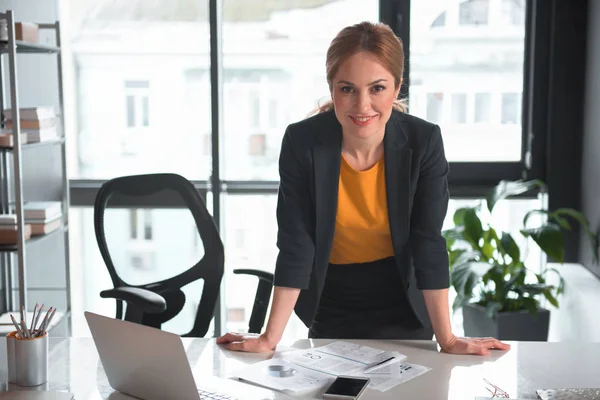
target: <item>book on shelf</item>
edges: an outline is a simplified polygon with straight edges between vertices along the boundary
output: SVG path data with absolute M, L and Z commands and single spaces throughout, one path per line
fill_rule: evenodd
M 4 225 L 0 227 L 0 244 L 17 244 L 18 238 L 17 225 Z M 24 224 L 24 235 L 25 241 L 31 237 L 32 230 L 30 224 Z
M 9 148 L 15 147 L 14 146 L 14 140 L 12 132 L 9 133 L 7 132 L 3 133 L 0 133 L 0 147 Z M 28 135 L 27 134 L 22 132 L 21 135 L 21 143 L 27 143 L 28 139 Z
M 44 219 L 28 218 L 25 219 L 25 223 L 30 224 L 32 228 L 32 236 L 44 235 L 53 231 L 57 230 L 61 226 L 62 222 L 62 213 L 54 214 L 49 217 Z
M 20 119 L 20 127 L 22 130 L 25 129 L 40 130 L 46 128 L 54 127 L 56 124 L 56 118 L 49 118 L 51 119 L 35 120 L 26 120 Z M 12 129 L 13 125 L 12 120 L 6 120 L 6 129 Z
M 0 214 L 0 227 L 6 225 L 16 225 L 17 221 L 16 214 Z
M 55 118 L 56 114 L 55 115 L 54 107 L 50 106 L 38 106 L 40 107 L 21 108 L 19 109 L 20 119 L 21 121 L 26 120 L 42 120 Z M 6 120 L 12 120 L 12 109 L 5 109 L 4 113 Z
M 23 208 L 24 217 L 26 221 L 33 220 L 51 220 L 57 218 L 62 215 L 62 202 L 58 201 L 30 201 L 24 203 Z
M 58 134 L 56 127 L 48 127 L 50 128 L 36 129 L 23 129 L 22 131 L 26 136 L 26 143 L 34 143 L 41 142 L 57 138 Z
M 31 235 L 33 236 L 44 235 L 54 231 L 60 228 L 62 220 L 62 218 L 58 218 L 53 220 L 49 222 L 43 223 L 34 223 L 33 221 L 27 222 L 31 227 Z

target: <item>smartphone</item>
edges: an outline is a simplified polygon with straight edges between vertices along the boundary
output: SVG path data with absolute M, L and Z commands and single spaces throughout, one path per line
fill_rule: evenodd
M 342 376 L 338 376 L 335 380 L 329 387 L 323 395 L 323 399 L 336 400 L 345 400 L 358 399 L 370 382 L 369 378 Z

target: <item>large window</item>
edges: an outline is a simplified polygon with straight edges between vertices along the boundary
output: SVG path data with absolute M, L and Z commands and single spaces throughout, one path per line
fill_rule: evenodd
M 69 0 L 68 45 L 75 68 L 73 83 L 77 95 L 76 108 L 70 115 L 78 115 L 69 139 L 71 152 L 76 152 L 68 171 L 72 179 L 106 179 L 121 175 L 157 172 L 175 172 L 192 179 L 207 179 L 210 174 L 210 143 L 203 138 L 210 133 L 210 103 L 208 1 L 187 2 L 181 1 L 146 2 L 140 0 L 100 1 L 96 2 Z
M 81 290 L 83 306 L 112 316 L 115 302 L 99 299 L 99 291 L 111 286 L 95 242 L 91 209 L 98 186 L 111 177 L 140 173 L 171 172 L 182 174 L 202 190 L 209 190 L 208 205 L 225 244 L 225 273 L 219 307 L 214 323 L 216 332 L 247 329 L 257 278 L 232 274 L 235 268 L 254 268 L 273 271 L 277 254 L 275 209 L 278 184 L 278 159 L 282 136 L 288 124 L 299 121 L 330 97 L 325 76 L 325 55 L 330 42 L 341 28 L 364 20 L 388 22 L 405 43 L 407 54 L 407 82 L 409 113 L 440 125 L 451 172 L 451 193 L 455 193 L 454 178 L 473 190 L 468 197 L 480 197 L 500 178 L 520 178 L 523 166 L 523 127 L 527 122 L 522 110 L 528 106 L 523 93 L 526 20 L 526 0 L 440 0 L 435 2 L 398 0 L 284 0 L 267 2 L 256 0 L 145 1 L 141 0 L 67 0 L 64 8 L 69 10 L 65 57 L 76 69 L 65 80 L 77 97 L 65 114 L 74 121 L 67 126 L 72 203 L 83 208 L 74 210 L 70 249 L 82 271 L 74 271 L 74 290 Z M 170 196 L 162 196 L 158 210 L 126 209 L 111 211 L 111 219 L 118 230 L 113 246 L 132 284 L 171 275 L 173 266 L 185 268 L 202 247 L 192 225 Z M 191 326 L 195 303 L 191 302 L 183 315 L 165 328 L 182 333 Z M 306 336 L 306 329 L 295 317 L 285 334 L 291 337 Z M 509 207 L 501 216 L 508 221 L 523 213 L 523 208 Z M 195 300 L 202 287 L 185 288 L 187 297 Z M 180 239 L 178 254 L 173 253 L 171 240 Z M 223 5 L 218 19 L 214 6 Z M 453 199 L 449 214 L 460 200 Z M 404 22 L 410 17 L 410 32 Z
M 303 119 L 323 100 L 329 97 L 324 65 L 327 48 L 337 32 L 345 26 L 364 20 L 378 20 L 378 1 L 334 0 L 315 0 L 264 2 L 254 1 L 223 0 L 223 59 L 224 77 L 223 104 L 224 128 L 221 133 L 220 160 L 222 178 L 229 181 L 250 180 L 278 180 L 277 160 L 283 134 L 288 124 Z
M 410 1 L 410 74 L 409 101 L 410 113 L 427 119 L 441 126 L 448 159 L 452 162 L 521 162 L 522 155 L 521 99 L 523 95 L 523 82 L 525 39 L 525 0 L 444 0 L 435 2 L 419 1 Z M 427 99 L 425 104 L 417 101 L 424 93 Z

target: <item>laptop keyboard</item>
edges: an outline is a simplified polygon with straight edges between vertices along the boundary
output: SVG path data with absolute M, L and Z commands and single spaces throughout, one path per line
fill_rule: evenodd
M 202 400 L 206 399 L 221 400 L 240 400 L 235 397 L 230 396 L 225 394 L 207 391 L 206 390 L 198 389 L 198 391 L 200 395 L 200 399 Z

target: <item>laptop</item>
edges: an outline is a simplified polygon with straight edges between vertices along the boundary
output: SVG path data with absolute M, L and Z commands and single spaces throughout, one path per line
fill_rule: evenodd
M 90 312 L 84 312 L 89 327 L 109 384 L 114 389 L 125 394 L 147 400 L 179 399 L 184 400 L 215 399 L 238 399 L 232 394 L 236 382 L 233 380 L 210 377 L 213 381 L 217 378 L 219 391 L 197 387 L 182 341 L 178 335 L 142 325 L 103 316 Z M 240 387 L 235 393 L 242 393 L 245 400 L 250 392 L 257 389 L 237 382 Z M 254 398 L 269 398 L 273 395 L 259 388 L 262 393 L 250 394 Z

